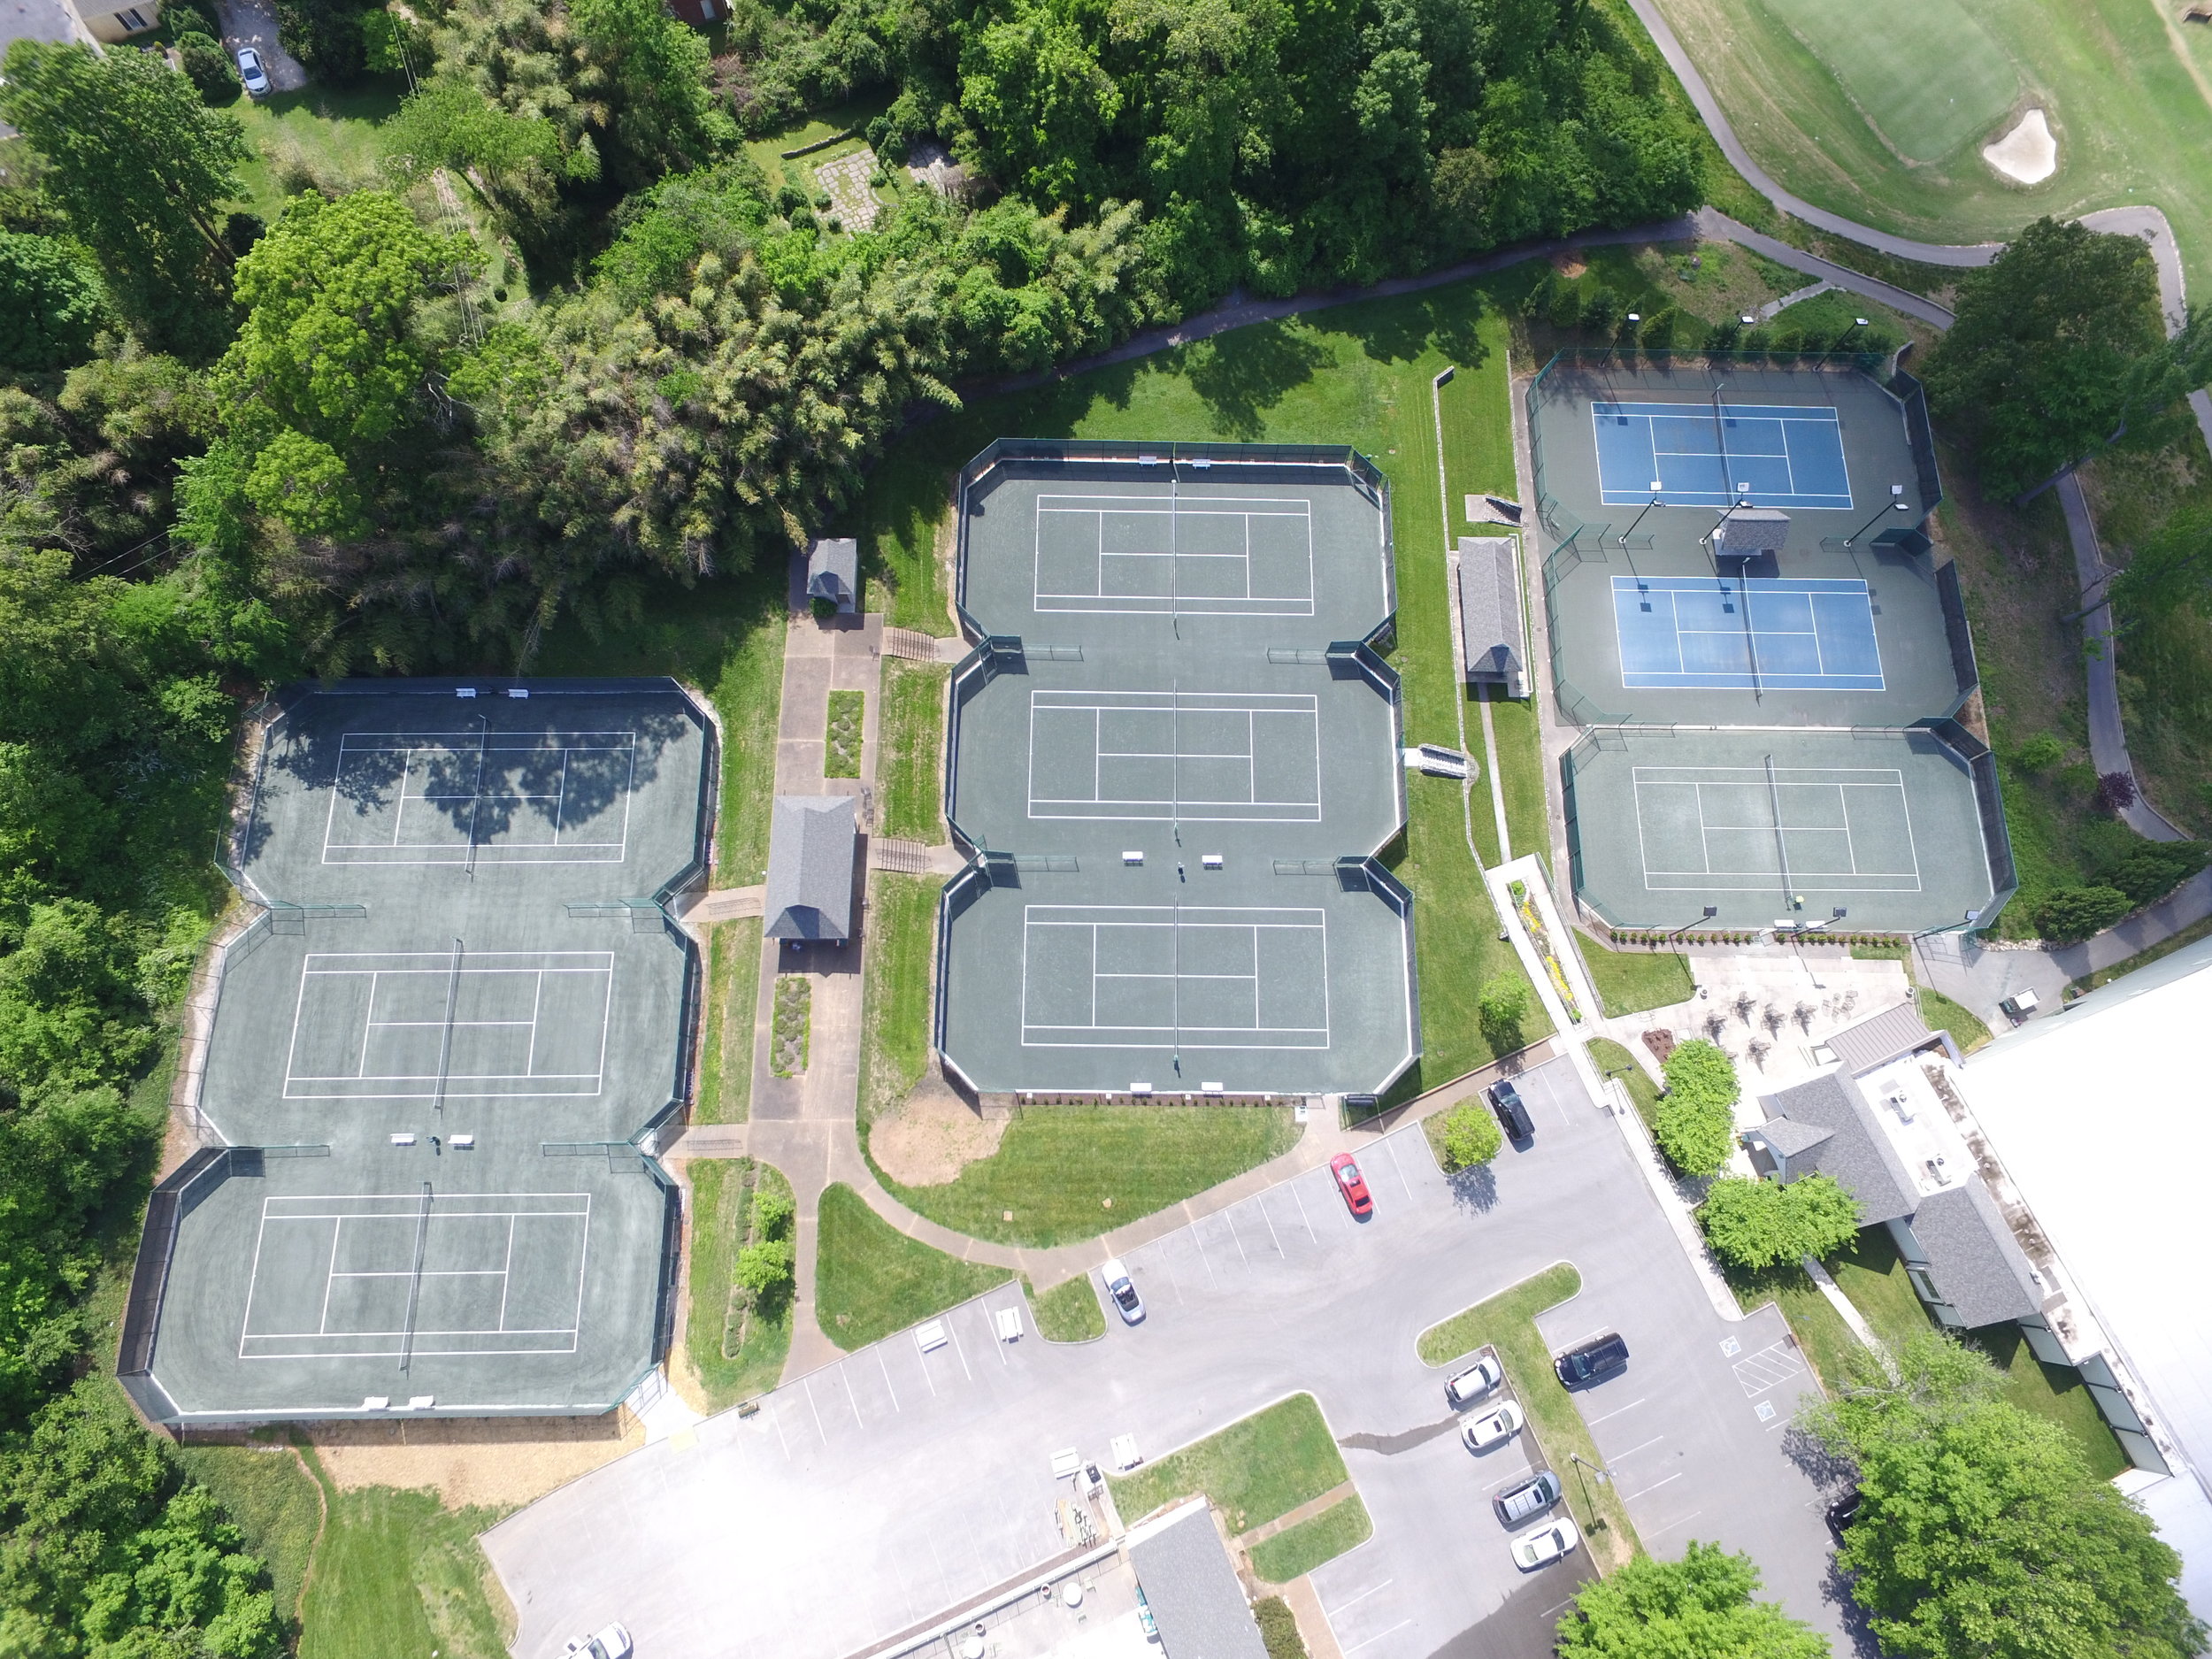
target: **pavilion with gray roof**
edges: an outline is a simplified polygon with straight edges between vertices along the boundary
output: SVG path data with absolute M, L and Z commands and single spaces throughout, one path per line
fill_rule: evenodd
M 1158 1628 L 1160 1647 L 1168 1659 L 1264 1659 L 1268 1650 L 1205 1501 L 1190 1502 L 1157 1522 L 1138 1527 L 1127 1547 L 1127 1556 L 1136 1574 L 1142 1596 Z
M 1459 539 L 1457 580 L 1463 660 L 1470 684 L 1500 686 L 1508 698 L 1520 699 L 1527 695 L 1519 578 L 1513 541 L 1504 536 L 1471 536 Z
M 849 538 L 812 540 L 807 549 L 807 595 L 810 600 L 826 599 L 834 603 L 840 612 L 851 612 L 856 608 L 858 593 L 858 558 L 856 540 Z
M 856 836 L 856 798 L 850 795 L 779 795 L 773 802 L 770 859 L 764 896 L 764 933 L 767 938 L 841 943 L 852 937 L 852 891 Z

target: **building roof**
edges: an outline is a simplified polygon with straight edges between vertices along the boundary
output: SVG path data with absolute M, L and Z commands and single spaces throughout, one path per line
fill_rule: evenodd
M 1524 695 L 1522 656 L 1524 639 L 1517 569 L 1510 537 L 1461 537 L 1457 575 L 1463 655 L 1470 679 L 1503 681 L 1510 696 Z
M 1856 1078 L 1899 1056 L 1923 1047 L 1940 1043 L 1941 1039 L 1929 1030 L 1916 1004 L 1908 1000 L 1824 1038 L 1822 1044 L 1836 1056 L 1846 1075 Z
M 851 538 L 817 539 L 808 545 L 807 592 L 810 597 L 826 597 L 838 601 L 842 608 L 849 608 L 857 593 L 858 561 L 856 541 Z
M 1871 1116 L 1873 1110 L 1853 1081 L 1839 1072 L 1829 1072 L 1761 1098 L 1770 1120 L 1766 1131 L 1773 1136 L 1772 1118 L 1786 1118 L 1795 1125 L 1832 1131 L 1801 1160 L 1793 1154 L 1793 1175 L 1820 1171 L 1837 1180 L 1858 1200 L 1863 1225 L 1910 1215 L 1916 1206 L 1916 1185 L 1897 1153 Z
M 850 938 L 851 894 L 856 832 L 856 797 L 848 795 L 777 796 L 773 802 L 771 853 L 764 897 L 764 932 L 769 938 L 841 941 Z
M 2212 1468 L 2212 1299 L 2204 1294 L 2203 1172 L 2212 1163 L 2212 1114 L 2205 1113 L 2199 1034 L 2212 991 L 2212 940 L 2185 948 L 2084 995 L 2062 1013 L 2034 1018 L 1979 1052 L 1967 1064 L 1961 1083 L 1978 1125 L 2107 1339 L 2141 1386 L 2137 1408 L 2177 1443 L 2195 1470 L 2161 1487 L 2170 1504 L 2202 1502 L 2202 1471 Z M 2182 1537 L 2162 1513 L 2161 1527 L 2184 1551 L 2182 1588 L 2198 1616 L 2212 1619 L 2212 1517 Z
M 1139 1529 L 1127 1551 L 1145 1601 L 1156 1623 L 1165 1659 L 1266 1659 L 1266 1647 L 1205 1502 L 1187 1503 L 1156 1530 Z
M 1970 1176 L 1958 1185 L 1924 1197 L 1909 1224 L 1928 1258 L 1928 1271 L 1937 1291 L 1970 1329 L 2039 1313 L 2046 1297 L 1997 1202 L 1978 1176 Z
M 1834 1132 L 1830 1129 L 1786 1118 L 1770 1118 L 1758 1132 L 1773 1149 L 1787 1158 L 1795 1158 L 1831 1139 Z

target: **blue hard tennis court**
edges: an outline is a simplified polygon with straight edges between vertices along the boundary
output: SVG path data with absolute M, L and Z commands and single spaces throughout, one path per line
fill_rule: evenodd
M 1848 511 L 1853 505 L 1837 410 L 1828 405 L 1732 405 L 1725 403 L 1592 402 L 1601 500 L 1608 506 L 1644 506 L 1656 497 L 1667 505 L 1722 509 L 1747 497 L 1760 507 Z
M 1614 576 L 1613 595 L 1625 688 L 1880 691 L 1885 686 L 1868 588 L 1863 581 L 1840 579 L 1743 579 Z

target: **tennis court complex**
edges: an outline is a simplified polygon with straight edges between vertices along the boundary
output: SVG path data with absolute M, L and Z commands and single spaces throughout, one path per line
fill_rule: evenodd
M 695 960 L 657 902 L 703 871 L 715 762 L 709 726 L 687 695 L 666 681 L 382 682 L 294 689 L 270 724 L 250 809 L 234 840 L 234 877 L 261 913 L 226 949 L 198 1106 L 204 1148 L 156 1191 L 126 1322 L 122 1379 L 152 1417 L 185 1425 L 356 1416 L 587 1413 L 608 1410 L 654 1363 L 664 1335 L 673 1192 L 636 1141 L 682 1095 Z
M 1409 895 L 1372 858 L 1404 822 L 1396 678 L 1370 643 L 1394 611 L 1386 499 L 1373 469 L 1347 450 L 1217 446 L 1193 452 L 1004 441 L 967 470 L 962 503 L 958 598 L 975 649 L 955 673 L 947 813 L 973 862 L 947 889 L 941 927 L 936 1043 L 947 1066 L 985 1093 L 1317 1094 L 1379 1091 L 1417 1053 Z
M 1563 353 L 1527 388 L 1551 683 L 1559 713 L 1583 734 L 1562 757 L 1575 884 L 1582 902 L 1615 927 L 1669 930 L 1704 924 L 1732 930 L 1841 923 L 1847 931 L 1915 931 L 1993 917 L 2015 885 L 1993 760 L 1969 724 L 1978 678 L 1957 572 L 1922 528 L 1941 494 L 1922 396 L 1909 375 L 1880 380 L 1881 365 L 1839 359 L 1786 366 L 1755 356 Z

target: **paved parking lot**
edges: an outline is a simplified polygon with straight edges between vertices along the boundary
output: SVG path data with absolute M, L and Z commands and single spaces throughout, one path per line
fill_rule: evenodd
M 1502 1153 L 1494 1180 L 1455 1186 L 1438 1171 L 1417 1128 L 1379 1140 L 1363 1159 L 1377 1209 L 1370 1223 L 1352 1221 L 1319 1170 L 1133 1251 L 1128 1263 L 1151 1310 L 1146 1324 L 1079 1347 L 995 1340 L 990 1316 L 1022 1300 L 1010 1286 L 947 1316 L 945 1345 L 926 1354 L 904 1333 L 776 1392 L 751 1418 L 726 1414 L 583 1478 L 493 1529 L 485 1544 L 519 1612 L 518 1655 L 557 1655 L 568 1636 L 614 1617 L 630 1625 L 642 1659 L 729 1654 L 838 1659 L 1059 1554 L 1051 1454 L 1066 1446 L 1102 1460 L 1111 1436 L 1130 1432 L 1153 1458 L 1301 1388 L 1319 1400 L 1377 1526 L 1371 1542 L 1317 1571 L 1314 1582 L 1346 1656 L 1540 1654 L 1587 1555 L 1524 1579 L 1486 1498 L 1528 1467 L 1519 1442 L 1473 1458 L 1415 1340 L 1427 1326 L 1563 1257 L 1581 1268 L 1584 1293 L 1541 1321 L 1555 1347 L 1605 1326 L 1620 1330 L 1632 1350 L 1629 1371 L 1583 1396 L 1583 1410 L 1646 1544 L 1665 1555 L 1696 1536 L 1752 1550 L 1773 1594 L 1828 1631 L 1841 1627 L 1822 1596 L 1828 1545 L 1816 1492 L 1780 1454 L 1780 1431 L 1810 1383 L 1774 1312 L 1732 1324 L 1715 1316 L 1611 1120 L 1583 1095 L 1568 1064 L 1554 1062 L 1521 1083 L 1538 1125 L 1532 1147 Z

